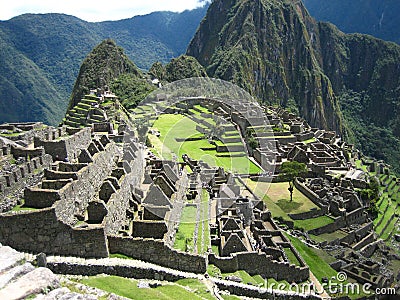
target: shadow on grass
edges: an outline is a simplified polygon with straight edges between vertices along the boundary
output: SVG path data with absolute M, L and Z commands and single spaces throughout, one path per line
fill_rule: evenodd
M 291 201 L 288 199 L 281 199 L 277 201 L 277 205 L 286 213 L 290 213 L 297 210 L 298 209 L 303 205 L 303 203 L 292 201 Z

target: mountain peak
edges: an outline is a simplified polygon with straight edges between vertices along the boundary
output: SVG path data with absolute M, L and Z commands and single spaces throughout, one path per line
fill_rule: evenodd
M 106 39 L 93 49 L 85 59 L 82 65 L 72 93 L 71 100 L 69 107 L 73 107 L 80 101 L 82 97 L 90 92 L 90 89 L 96 88 L 105 89 L 106 86 L 110 86 L 111 82 L 123 74 L 132 74 L 138 77 L 142 77 L 142 74 L 138 68 L 129 59 L 124 53 L 122 48 L 118 47 L 114 41 L 110 39 Z
M 195 57 L 206 67 L 209 75 L 233 82 L 244 88 L 258 98 L 266 102 L 280 104 L 287 107 L 289 103 L 295 103 L 301 114 L 313 125 L 342 132 L 340 113 L 329 80 L 321 70 L 318 62 L 322 60 L 313 45 L 318 44 L 318 27 L 316 23 L 309 15 L 301 1 L 287 0 L 216 0 L 211 4 L 206 17 L 201 24 L 186 53 Z

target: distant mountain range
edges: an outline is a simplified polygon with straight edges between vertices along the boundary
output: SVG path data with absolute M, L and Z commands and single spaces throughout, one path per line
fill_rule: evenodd
M 303 1 L 311 15 L 318 20 L 331 22 L 344 32 L 349 33 L 360 33 L 369 34 L 388 41 L 393 41 L 400 44 L 400 19 L 399 15 L 400 11 L 400 0 L 303 0 Z
M 74 83 L 77 77 L 81 63 L 87 54 L 104 39 L 111 38 L 124 48 L 126 55 L 141 69 L 148 70 L 155 61 L 166 63 L 185 52 L 187 47 L 207 9 L 208 5 L 203 7 L 178 13 L 168 12 L 157 12 L 143 16 L 138 16 L 125 20 L 94 23 L 87 22 L 72 16 L 60 14 L 25 14 L 0 23 L 0 122 L 33 121 L 42 121 L 53 125 L 60 122 L 66 110 Z

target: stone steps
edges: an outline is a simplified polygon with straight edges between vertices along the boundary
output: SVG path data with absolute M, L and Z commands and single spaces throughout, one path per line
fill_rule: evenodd
M 79 128 L 80 126 L 80 124 L 69 120 L 66 120 L 65 123 L 66 125 L 74 128 Z

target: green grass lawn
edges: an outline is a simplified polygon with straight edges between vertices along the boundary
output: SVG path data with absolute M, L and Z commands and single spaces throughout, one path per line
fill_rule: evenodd
M 195 105 L 194 108 L 202 113 L 204 113 L 211 114 L 211 113 L 207 108 L 200 105 Z
M 194 279 L 188 279 L 180 280 L 175 283 L 168 283 L 155 288 L 138 288 L 138 280 L 129 279 L 120 277 L 99 275 L 95 277 L 90 277 L 86 279 L 82 279 L 80 282 L 85 285 L 93 287 L 131 299 L 143 299 L 152 300 L 163 299 L 167 300 L 174 299 L 215 299 L 204 284 L 198 280 Z
M 308 144 L 316 142 L 316 138 L 311 138 L 311 139 L 303 141 L 304 144 Z
M 329 278 L 336 277 L 337 273 L 328 263 L 334 261 L 334 259 L 322 250 L 309 247 L 303 243 L 298 239 L 289 235 L 285 234 L 287 238 L 291 241 L 292 245 L 296 248 L 308 266 L 309 266 L 310 270 L 314 275 L 320 282 L 323 277 Z M 362 294 L 360 295 L 337 295 L 340 296 L 348 296 L 352 299 L 357 299 L 367 295 Z M 343 282 L 348 284 L 348 281 Z
M 204 189 L 202 191 L 200 209 L 200 221 L 198 234 L 197 249 L 197 253 L 201 255 L 207 252 L 208 248 L 210 244 L 209 218 L 209 196 L 208 192 Z M 203 231 L 204 229 L 204 233 L 202 233 Z
M 316 249 L 309 247 L 302 242 L 298 239 L 289 235 L 285 234 L 287 238 L 291 241 L 292 245 L 295 247 L 309 267 L 311 271 L 316 277 L 320 282 L 323 277 L 331 278 L 332 276 L 336 276 L 337 272 L 331 267 L 329 265 L 325 260 L 320 257 L 320 254 L 315 251 Z
M 290 201 L 290 194 L 288 190 L 288 183 L 271 183 L 255 182 L 247 179 L 246 183 L 254 192 L 258 196 L 263 199 L 274 218 L 282 218 L 288 221 L 293 221 L 295 227 L 302 228 L 307 231 L 327 225 L 334 222 L 332 218 L 325 216 L 303 220 L 294 220 L 290 218 L 289 214 L 296 214 L 310 211 L 312 209 L 318 209 L 318 207 L 309 199 L 303 194 L 295 188 L 293 195 L 293 201 Z
M 304 230 L 308 231 L 325 226 L 326 225 L 333 223 L 334 221 L 333 219 L 327 216 L 320 216 L 320 217 L 303 220 L 295 220 L 294 223 L 295 227 L 303 228 Z
M 394 203 L 392 203 L 388 202 L 388 207 L 385 214 L 382 213 L 386 210 L 382 210 L 379 215 L 381 216 L 379 216 L 382 220 L 379 226 L 375 227 L 375 230 L 379 235 L 383 229 L 384 229 L 385 225 L 396 211 L 396 206 L 398 206 Z
M 299 191 L 295 188 L 293 195 L 293 201 L 290 201 L 290 194 L 288 190 L 288 183 L 273 183 L 257 182 L 247 179 L 246 183 L 253 192 L 265 202 L 268 208 L 271 212 L 274 218 L 283 218 L 284 220 L 293 221 L 287 214 L 294 214 L 299 213 L 306 212 L 312 209 L 319 209 L 315 204 Z M 302 223 L 298 223 L 299 228 L 301 224 L 307 225 L 307 220 Z M 325 220 L 327 223 L 328 221 L 326 218 Z M 323 220 L 317 220 L 321 222 Z
M 189 252 L 193 252 L 194 248 L 193 241 L 193 235 L 195 230 L 196 224 L 196 215 L 197 211 L 196 207 L 192 206 L 187 206 L 183 208 L 181 216 L 180 222 L 176 236 L 174 246 L 174 248 L 182 251 Z
M 214 145 L 210 144 L 206 139 L 195 141 L 178 142 L 175 138 L 182 139 L 187 139 L 191 137 L 198 137 L 200 133 L 196 129 L 196 123 L 189 118 L 182 115 L 174 115 L 166 114 L 160 116 L 153 125 L 153 128 L 157 128 L 160 133 L 160 138 L 155 136 L 149 135 L 149 139 L 154 148 L 154 153 L 160 157 L 166 159 L 172 159 L 173 155 L 176 155 L 179 161 L 182 161 L 182 155 L 185 154 L 189 155 L 192 159 L 204 161 L 210 165 L 215 167 L 220 166 L 235 173 L 254 174 L 261 172 L 259 168 L 245 156 L 241 157 L 219 157 Z M 202 148 L 211 149 L 209 150 L 202 150 Z

